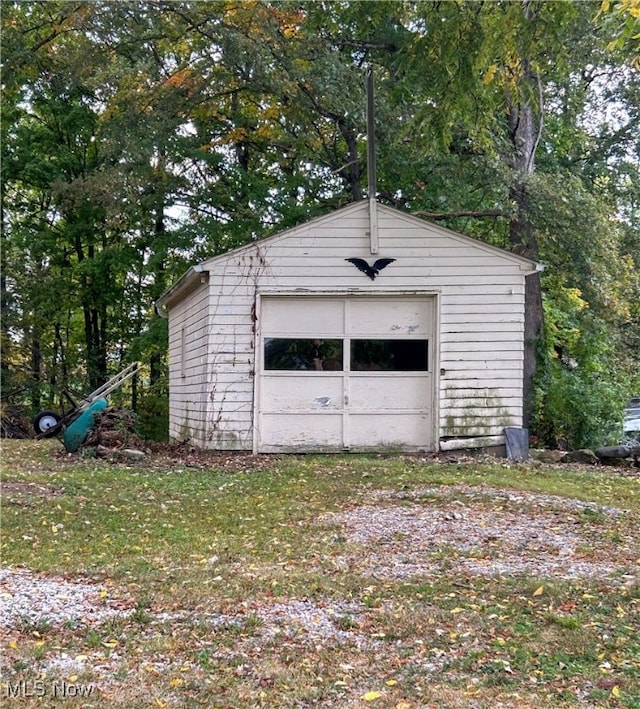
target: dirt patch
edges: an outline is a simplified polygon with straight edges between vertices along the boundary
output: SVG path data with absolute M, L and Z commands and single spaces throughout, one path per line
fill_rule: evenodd
M 406 579 L 448 573 L 484 577 L 508 575 L 553 579 L 604 578 L 630 584 L 635 578 L 633 571 L 640 547 L 635 538 L 621 538 L 615 531 L 616 524 L 627 516 L 623 510 L 602 507 L 578 500 L 539 494 L 458 485 L 424 489 L 410 492 L 376 494 L 377 504 L 365 505 L 346 512 L 328 515 L 323 518 L 324 523 L 340 525 L 347 541 L 365 547 L 366 551 L 344 556 L 341 562 L 365 575 L 382 579 Z
M 0 489 L 3 504 L 10 504 L 24 506 L 31 506 L 35 500 L 50 499 L 58 497 L 64 493 L 64 489 L 48 485 L 22 481 L 3 482 Z
M 279 462 L 284 459 L 280 456 L 263 454 L 257 455 L 241 451 L 234 452 L 224 451 L 210 451 L 193 448 L 186 445 L 153 443 L 130 438 L 128 443 L 144 454 L 137 460 L 127 460 L 129 467 L 164 470 L 170 469 L 175 472 L 185 468 L 234 473 L 253 472 L 272 472 L 278 468 Z M 91 448 L 82 449 L 74 454 L 67 453 L 63 447 L 53 452 L 53 458 L 63 465 L 76 465 L 78 458 L 96 457 L 95 449 Z M 110 441 L 108 447 L 115 455 L 111 458 L 101 458 L 115 465 L 122 465 L 123 459 L 116 454 L 122 451 L 116 440 L 112 447 Z M 295 458 L 287 456 L 287 464 Z

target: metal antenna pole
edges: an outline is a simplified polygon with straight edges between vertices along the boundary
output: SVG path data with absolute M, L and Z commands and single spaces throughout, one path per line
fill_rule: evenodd
M 373 68 L 370 64 L 367 68 L 367 82 L 366 86 L 367 92 L 367 165 L 368 183 L 370 252 L 372 254 L 378 254 L 378 225 L 377 221 L 376 184 L 376 158 L 375 135 L 375 113 L 374 90 L 374 81 Z

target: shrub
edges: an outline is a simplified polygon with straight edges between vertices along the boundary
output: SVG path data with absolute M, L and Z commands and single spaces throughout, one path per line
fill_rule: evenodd
M 146 440 L 162 442 L 168 441 L 169 416 L 169 404 L 168 393 L 164 391 L 156 392 L 151 390 L 140 397 L 137 407 L 138 423 L 138 434 Z
M 632 390 L 631 378 L 621 368 L 616 358 L 616 349 L 606 325 L 591 313 L 587 304 L 576 289 L 566 289 L 556 293 L 553 301 L 545 298 L 545 338 L 541 352 L 536 387 L 536 403 L 531 425 L 532 432 L 544 445 L 552 447 L 591 448 L 620 442 L 622 435 L 622 412 Z

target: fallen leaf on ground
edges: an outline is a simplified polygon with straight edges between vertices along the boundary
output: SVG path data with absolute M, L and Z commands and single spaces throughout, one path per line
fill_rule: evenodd
M 373 701 L 381 697 L 383 693 L 375 691 L 370 691 L 365 694 L 361 697 L 364 701 L 369 701 L 367 702 Z

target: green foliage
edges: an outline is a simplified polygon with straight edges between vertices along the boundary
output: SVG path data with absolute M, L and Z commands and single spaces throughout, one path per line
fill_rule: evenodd
M 364 66 L 375 65 L 378 197 L 383 202 L 442 220 L 445 224 L 502 247 L 514 247 L 541 259 L 552 276 L 543 282 L 547 315 L 546 365 L 538 379 L 539 421 L 554 435 L 590 441 L 611 414 L 620 388 L 638 391 L 640 350 L 640 267 L 638 145 L 640 79 L 629 67 L 637 60 L 637 1 L 539 3 L 250 2 L 136 4 L 105 2 L 6 3 L 2 13 L 5 86 L 2 116 L 2 387 L 33 408 L 53 405 L 62 386 L 85 392 L 112 375 L 122 361 L 139 360 L 144 366 L 136 394 L 149 412 L 166 405 L 152 387 L 165 374 L 165 324 L 152 314 L 153 301 L 192 264 L 360 198 L 366 193 Z M 599 406 L 579 409 L 594 421 L 567 428 L 559 390 L 576 403 L 597 381 Z M 576 348 L 580 367 L 566 371 L 550 354 L 556 346 Z M 578 289 L 586 307 L 578 311 L 567 293 Z M 533 152 L 526 166 L 522 137 Z M 530 135 L 517 132 L 530 119 Z
M 541 356 L 542 364 L 537 375 L 536 410 L 532 427 L 533 432 L 545 445 L 573 448 L 592 448 L 619 442 L 622 436 L 622 411 L 632 392 L 629 379 L 618 365 L 615 348 L 611 342 L 607 328 L 595 318 L 578 290 L 569 288 L 556 288 L 554 295 L 545 297 L 546 341 Z
M 544 387 L 538 389 L 537 413 L 532 429 L 534 433 L 540 434 L 540 440 L 547 446 L 569 448 L 595 448 L 620 442 L 622 435 L 622 424 L 621 411 L 628 400 L 629 392 L 622 378 L 611 373 L 604 374 L 580 368 L 570 371 L 554 360 L 546 364 L 543 371 Z
M 169 420 L 169 399 L 165 381 L 164 387 L 157 386 L 147 391 L 140 397 L 137 407 L 137 432 L 143 439 L 154 441 L 163 442 L 168 440 Z
M 612 37 L 608 45 L 609 50 L 618 52 L 627 57 L 629 62 L 635 69 L 640 70 L 640 3 L 636 0 L 602 0 L 599 12 L 596 17 L 602 24 L 602 26 L 608 29 Z

